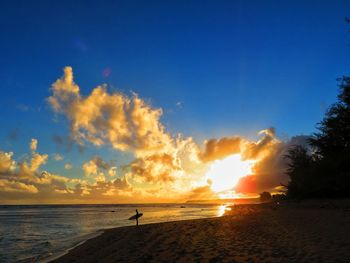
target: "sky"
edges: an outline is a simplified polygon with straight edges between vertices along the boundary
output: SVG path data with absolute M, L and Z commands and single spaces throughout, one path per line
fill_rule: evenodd
M 239 1 L 0 1 L 0 30 L 2 37 L 0 43 L 0 195 L 4 203 L 63 202 L 117 202 L 168 201 L 217 197 L 221 182 L 229 178 L 238 186 L 230 192 L 246 194 L 278 187 L 278 182 L 287 180 L 283 175 L 284 164 L 281 157 L 291 143 L 304 141 L 304 137 L 316 131 L 315 127 L 331 104 L 335 102 L 338 90 L 336 79 L 349 73 L 349 25 L 345 23 L 345 17 L 349 17 L 350 1 Z M 239 173 L 227 172 L 237 168 Z M 247 174 L 253 175 L 239 180 Z

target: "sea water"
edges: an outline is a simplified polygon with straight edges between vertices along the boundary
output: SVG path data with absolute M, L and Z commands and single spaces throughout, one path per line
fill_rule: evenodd
M 139 204 L 137 205 L 50 205 L 0 206 L 0 263 L 4 262 L 8 263 L 15 262 L 35 262 L 42 261 L 55 255 L 61 254 L 85 240 L 103 232 L 103 229 L 133 225 L 135 222 L 127 219 L 134 214 L 136 209 L 143 214 L 138 223 L 142 224 L 202 218 L 221 216 L 224 210 L 224 206 L 214 205 L 172 204 Z

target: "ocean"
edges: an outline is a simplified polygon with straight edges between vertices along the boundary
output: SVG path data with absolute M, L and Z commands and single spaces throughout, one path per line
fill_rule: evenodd
M 45 262 L 55 256 L 63 254 L 69 249 L 88 239 L 101 233 L 105 229 L 125 226 L 134 225 L 135 221 L 128 220 L 129 217 L 135 214 L 135 208 L 144 215 L 139 219 L 139 224 L 173 221 L 204 218 L 220 216 L 224 213 L 225 205 L 172 204 L 136 204 L 134 205 L 25 205 L 21 206 L 13 205 L 9 206 L 3 205 L 0 206 L 0 262 L 3 263 L 19 262 L 23 263 L 30 262 Z

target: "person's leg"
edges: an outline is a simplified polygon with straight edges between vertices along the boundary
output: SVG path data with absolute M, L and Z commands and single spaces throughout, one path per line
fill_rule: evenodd
M 138 217 L 136 220 L 136 224 L 138 227 Z

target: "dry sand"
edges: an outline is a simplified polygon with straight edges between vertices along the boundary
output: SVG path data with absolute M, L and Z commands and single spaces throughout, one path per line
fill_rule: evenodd
M 217 218 L 172 222 L 118 228 L 109 230 L 100 236 L 90 240 L 74 249 L 64 256 L 54 261 L 55 263 L 68 262 L 183 262 L 350 262 L 350 209 L 345 206 L 336 207 L 333 205 L 316 203 L 284 204 L 277 207 L 271 204 L 257 205 L 247 205 L 235 206 L 228 215 Z

